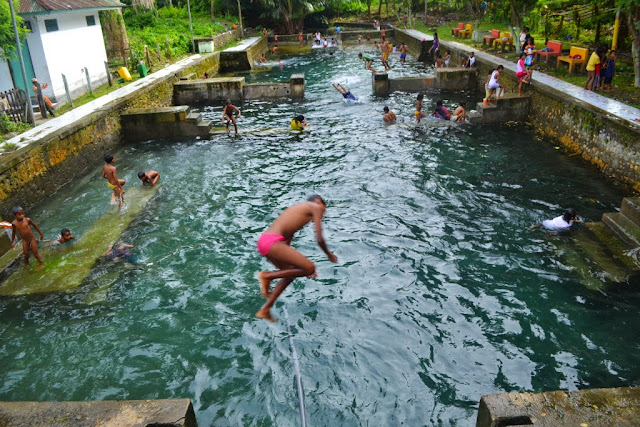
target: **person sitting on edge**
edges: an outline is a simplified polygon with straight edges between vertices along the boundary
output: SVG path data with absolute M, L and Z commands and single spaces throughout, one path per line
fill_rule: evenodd
M 303 127 L 308 125 L 303 115 L 299 115 L 295 117 L 291 121 L 290 125 L 292 130 L 303 130 Z
M 416 105 L 414 114 L 416 119 L 416 123 L 420 123 L 421 118 L 422 118 L 426 117 L 426 113 L 422 112 L 423 103 L 422 101 L 424 97 L 424 95 L 422 94 L 418 94 L 416 100 Z
M 465 64 L 463 66 L 468 68 L 473 67 L 475 66 L 476 60 L 474 53 L 475 52 L 471 52 L 468 57 Z
M 267 29 L 265 28 L 263 28 L 262 32 L 262 36 L 265 37 L 267 37 Z
M 265 64 L 267 61 L 265 53 L 263 52 L 258 60 L 258 63 L 261 64 Z
M 301 29 L 298 34 L 299 46 L 302 47 L 303 45 L 303 33 Z
M 109 188 L 113 191 L 111 198 L 111 204 L 115 204 L 116 197 L 119 201 L 119 208 L 121 208 L 124 201 L 122 196 L 126 193 L 123 188 L 126 182 L 124 179 L 118 179 L 116 169 L 114 165 L 114 157 L 108 153 L 104 158 L 106 165 L 104 166 L 102 174 L 103 178 L 107 179 L 107 184 Z
M 466 105 L 466 101 L 461 101 L 458 107 L 456 108 L 451 116 L 451 121 L 454 121 L 464 123 L 466 119 L 466 113 L 465 109 Z
M 138 174 L 138 178 L 142 181 L 142 185 L 146 184 L 152 186 L 156 185 L 160 178 L 160 174 L 156 171 L 152 170 L 148 170 L 150 171 L 144 172 L 140 171 Z
M 68 228 L 63 228 L 60 233 L 60 237 L 59 238 L 48 243 L 47 246 L 60 246 L 60 245 L 68 242 L 75 239 Z
M 42 95 L 44 106 L 48 112 L 52 117 L 55 116 L 53 108 L 53 105 L 50 99 L 46 96 Z M 35 77 L 32 80 L 32 86 L 34 94 L 37 100 L 38 94 L 38 81 Z M 40 85 L 41 93 L 43 88 L 44 89 L 48 88 L 48 83 L 43 83 L 45 84 Z
M 233 114 L 235 110 L 238 114 L 237 115 L 238 119 L 241 115 L 240 109 L 233 105 L 230 100 L 226 100 L 225 108 L 223 109 L 222 122 L 226 124 L 226 130 L 228 134 L 230 131 L 230 123 L 233 123 L 236 135 L 238 135 L 238 129 L 236 121 L 236 117 Z
M 15 247 L 14 243 L 16 232 L 17 231 L 22 240 L 25 268 L 29 263 L 29 257 L 31 252 L 40 264 L 38 268 L 41 268 L 43 262 L 38 250 L 38 244 L 31 228 L 32 227 L 39 233 L 41 242 L 44 238 L 44 237 L 39 227 L 30 218 L 26 217 L 23 208 L 19 206 L 17 206 L 11 209 L 15 218 L 12 224 L 11 247 Z
M 204 74 L 204 78 L 203 76 L 204 79 L 209 79 L 209 75 L 206 71 Z
M 447 108 L 443 105 L 443 101 L 439 99 L 436 103 L 436 107 L 433 113 L 432 114 L 433 116 L 442 120 L 450 120 L 451 116 L 451 115 Z
M 528 228 L 531 230 L 543 227 L 546 229 L 551 231 L 566 230 L 570 228 L 574 223 L 581 223 L 582 221 L 577 218 L 577 213 L 574 209 L 570 208 L 565 211 L 563 215 L 556 217 L 551 220 L 546 220 L 539 224 L 534 225 Z
M 332 83 L 332 85 L 338 92 L 342 94 L 343 97 L 347 100 L 357 101 L 356 97 L 348 90 L 343 86 L 340 83 L 336 84 Z
M 496 97 L 496 104 L 498 98 L 502 95 L 503 86 L 499 82 L 499 78 L 504 68 L 502 65 L 498 65 L 497 69 L 494 71 L 492 73 L 487 86 L 488 88 L 488 93 L 487 100 L 490 104 L 490 99 L 495 91 Z
M 301 253 L 290 246 L 295 233 L 313 220 L 315 227 L 316 241 L 331 262 L 337 263 L 338 259 L 328 248 L 325 242 L 322 231 L 322 221 L 327 205 L 320 195 L 312 195 L 305 201 L 294 205 L 286 209 L 259 238 L 257 244 L 257 251 L 279 269 L 275 271 L 262 271 L 258 273 L 261 293 L 268 300 L 256 314 L 256 317 L 266 319 L 272 322 L 277 320 L 271 316 L 270 310 L 273 305 L 280 295 L 295 278 L 302 277 L 317 278 L 316 266 Z M 270 289 L 270 282 L 276 279 L 280 279 L 271 293 Z
M 388 124 L 395 124 L 397 119 L 395 113 L 392 111 L 386 106 L 383 109 L 384 112 L 383 121 Z
M 445 62 L 443 58 L 441 57 L 440 53 L 436 53 L 435 56 L 436 57 L 435 62 L 435 68 L 442 68 L 445 66 Z

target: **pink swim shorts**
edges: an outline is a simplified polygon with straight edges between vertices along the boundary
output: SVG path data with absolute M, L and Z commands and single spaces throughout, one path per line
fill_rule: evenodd
M 285 237 L 279 234 L 271 233 L 262 233 L 257 243 L 257 248 L 258 252 L 264 256 L 268 254 L 271 248 L 276 242 L 285 241 Z

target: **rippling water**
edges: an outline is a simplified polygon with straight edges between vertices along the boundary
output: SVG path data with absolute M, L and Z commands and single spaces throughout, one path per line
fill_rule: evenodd
M 318 265 L 319 279 L 296 279 L 272 311 L 279 318 L 286 304 L 297 340 L 310 425 L 473 425 L 480 396 L 487 393 L 637 385 L 640 372 L 637 293 L 625 288 L 596 293 L 585 289 L 553 242 L 569 238 L 525 230 L 527 226 L 574 206 L 587 220 L 598 220 L 602 212 L 615 210 L 624 194 L 576 158 L 569 157 L 526 127 L 439 127 L 433 122 L 417 128 L 411 118 L 414 94 L 395 94 L 386 100 L 372 98 L 370 76 L 350 51 L 328 58 L 322 53 L 285 60 L 285 69 L 250 77 L 254 80 L 267 80 L 302 70 L 307 74 L 307 94 L 304 102 L 250 102 L 242 105 L 241 137 L 217 137 L 213 140 L 153 141 L 124 148 L 115 154 L 119 173 L 135 186 L 137 171 L 152 168 L 162 172 L 162 189 L 146 211 L 123 236 L 139 258 L 138 265 L 99 263 L 76 293 L 0 299 L 1 400 L 62 400 L 192 398 L 200 425 L 299 425 L 293 369 L 284 321 L 273 325 L 252 316 L 263 302 L 254 274 L 269 265 L 255 250 L 256 239 L 282 209 L 314 192 L 326 197 L 325 238 L 341 262 L 331 265 L 315 245 L 311 228 L 301 231 L 293 244 Z M 107 209 L 108 193 L 97 164 L 93 173 L 60 192 L 39 209 L 26 209 L 50 238 L 64 225 L 79 235 Z M 303 113 L 312 126 L 303 136 L 283 130 L 251 133 L 260 129 L 285 128 L 295 113 Z M 328 83 L 339 80 L 363 101 L 358 105 L 344 104 Z M 381 124 L 382 105 L 389 105 L 401 117 L 399 125 L 386 127 Z M 218 121 L 222 107 L 211 106 L 204 113 Z M 472 95 L 451 93 L 444 98 L 450 103 Z M 421 67 L 411 63 L 403 72 L 410 75 Z

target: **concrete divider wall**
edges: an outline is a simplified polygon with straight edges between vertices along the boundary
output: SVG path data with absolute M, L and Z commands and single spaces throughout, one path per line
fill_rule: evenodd
M 244 99 L 282 98 L 287 98 L 291 97 L 291 84 L 288 82 L 283 82 L 281 83 L 264 83 L 248 84 L 244 86 L 243 91 Z
M 0 158 L 0 218 L 11 219 L 10 208 L 16 205 L 21 205 L 28 211 L 31 207 L 50 195 L 88 167 L 94 167 L 104 154 L 122 142 L 120 113 L 139 108 L 154 106 L 168 106 L 172 104 L 173 83 L 180 75 L 194 73 L 201 75 L 216 69 L 219 59 L 217 53 L 204 56 L 195 55 L 169 67 L 167 71 L 159 71 L 96 100 L 77 108 L 63 116 L 54 118 L 42 126 L 17 136 L 7 142 L 24 146 Z
M 256 37 L 254 40 L 250 39 L 246 40 L 239 46 L 227 49 L 220 53 L 220 65 L 219 72 L 225 72 L 249 70 L 253 68 L 253 66 L 258 60 L 263 52 L 266 52 L 268 48 L 267 43 L 267 39 L 264 37 Z
M 636 126 L 592 105 L 566 93 L 562 90 L 549 85 L 536 82 L 536 74 L 534 70 L 532 84 L 525 87 L 525 93 L 531 97 L 531 106 L 526 122 L 532 124 L 541 134 L 554 138 L 571 153 L 580 154 L 584 160 L 594 165 L 607 176 L 632 187 L 635 192 L 640 191 L 640 131 Z M 486 78 L 491 70 L 497 67 L 496 63 L 478 58 L 476 62 L 478 71 L 478 88 L 483 91 Z M 507 92 L 517 92 L 518 81 L 514 71 L 505 68 L 500 79 Z M 441 42 L 443 48 L 451 50 L 452 63 L 459 62 L 463 54 L 468 55 L 468 51 L 463 51 L 451 43 Z
M 407 44 L 409 53 L 420 61 L 433 61 L 433 55 L 428 52 L 433 43 L 431 36 L 424 41 L 423 41 L 413 36 L 402 30 L 396 28 L 394 31 L 394 37 L 396 41 Z

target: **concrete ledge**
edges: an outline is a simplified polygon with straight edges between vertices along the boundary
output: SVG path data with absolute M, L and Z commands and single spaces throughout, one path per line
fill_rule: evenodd
M 76 402 L 0 402 L 0 425 L 9 426 L 41 427 L 62 426 L 86 427 L 91 426 L 171 426 L 198 427 L 195 415 L 190 399 L 168 399 L 162 400 L 104 401 Z
M 474 68 L 436 68 L 435 73 L 438 89 L 449 90 L 464 90 L 473 89 L 478 86 L 478 70 Z
M 262 53 L 267 51 L 267 39 L 264 37 L 253 37 L 243 41 L 237 46 L 225 50 L 220 53 L 220 67 L 219 71 L 222 73 L 226 72 L 243 71 L 252 69 L 254 64 Z
M 423 91 L 429 89 L 434 89 L 436 86 L 436 78 L 433 76 L 428 76 L 426 77 L 408 77 L 396 79 L 389 79 L 389 91 L 392 92 L 397 91 L 406 92 L 410 92 Z
M 215 78 L 175 82 L 173 89 L 173 100 L 174 104 L 185 104 L 190 105 L 215 100 L 223 100 L 227 99 L 238 100 L 243 98 L 244 77 L 228 77 L 224 78 Z
M 491 427 L 525 425 L 548 426 L 575 426 L 586 425 L 590 427 L 599 426 L 637 426 L 640 419 L 640 388 L 612 388 L 590 389 L 570 392 L 558 391 L 539 393 L 506 393 L 485 395 L 481 398 L 476 427 Z
M 155 139 L 173 138 L 180 137 L 209 136 L 210 127 L 208 122 L 202 122 L 199 114 L 195 115 L 193 119 L 189 116 L 190 107 L 185 105 L 171 107 L 160 107 L 134 110 L 121 115 L 122 134 L 126 142 L 137 142 Z
M 243 87 L 243 96 L 244 100 L 270 98 L 287 98 L 291 96 L 291 86 L 289 82 L 284 83 L 262 83 L 248 84 Z

